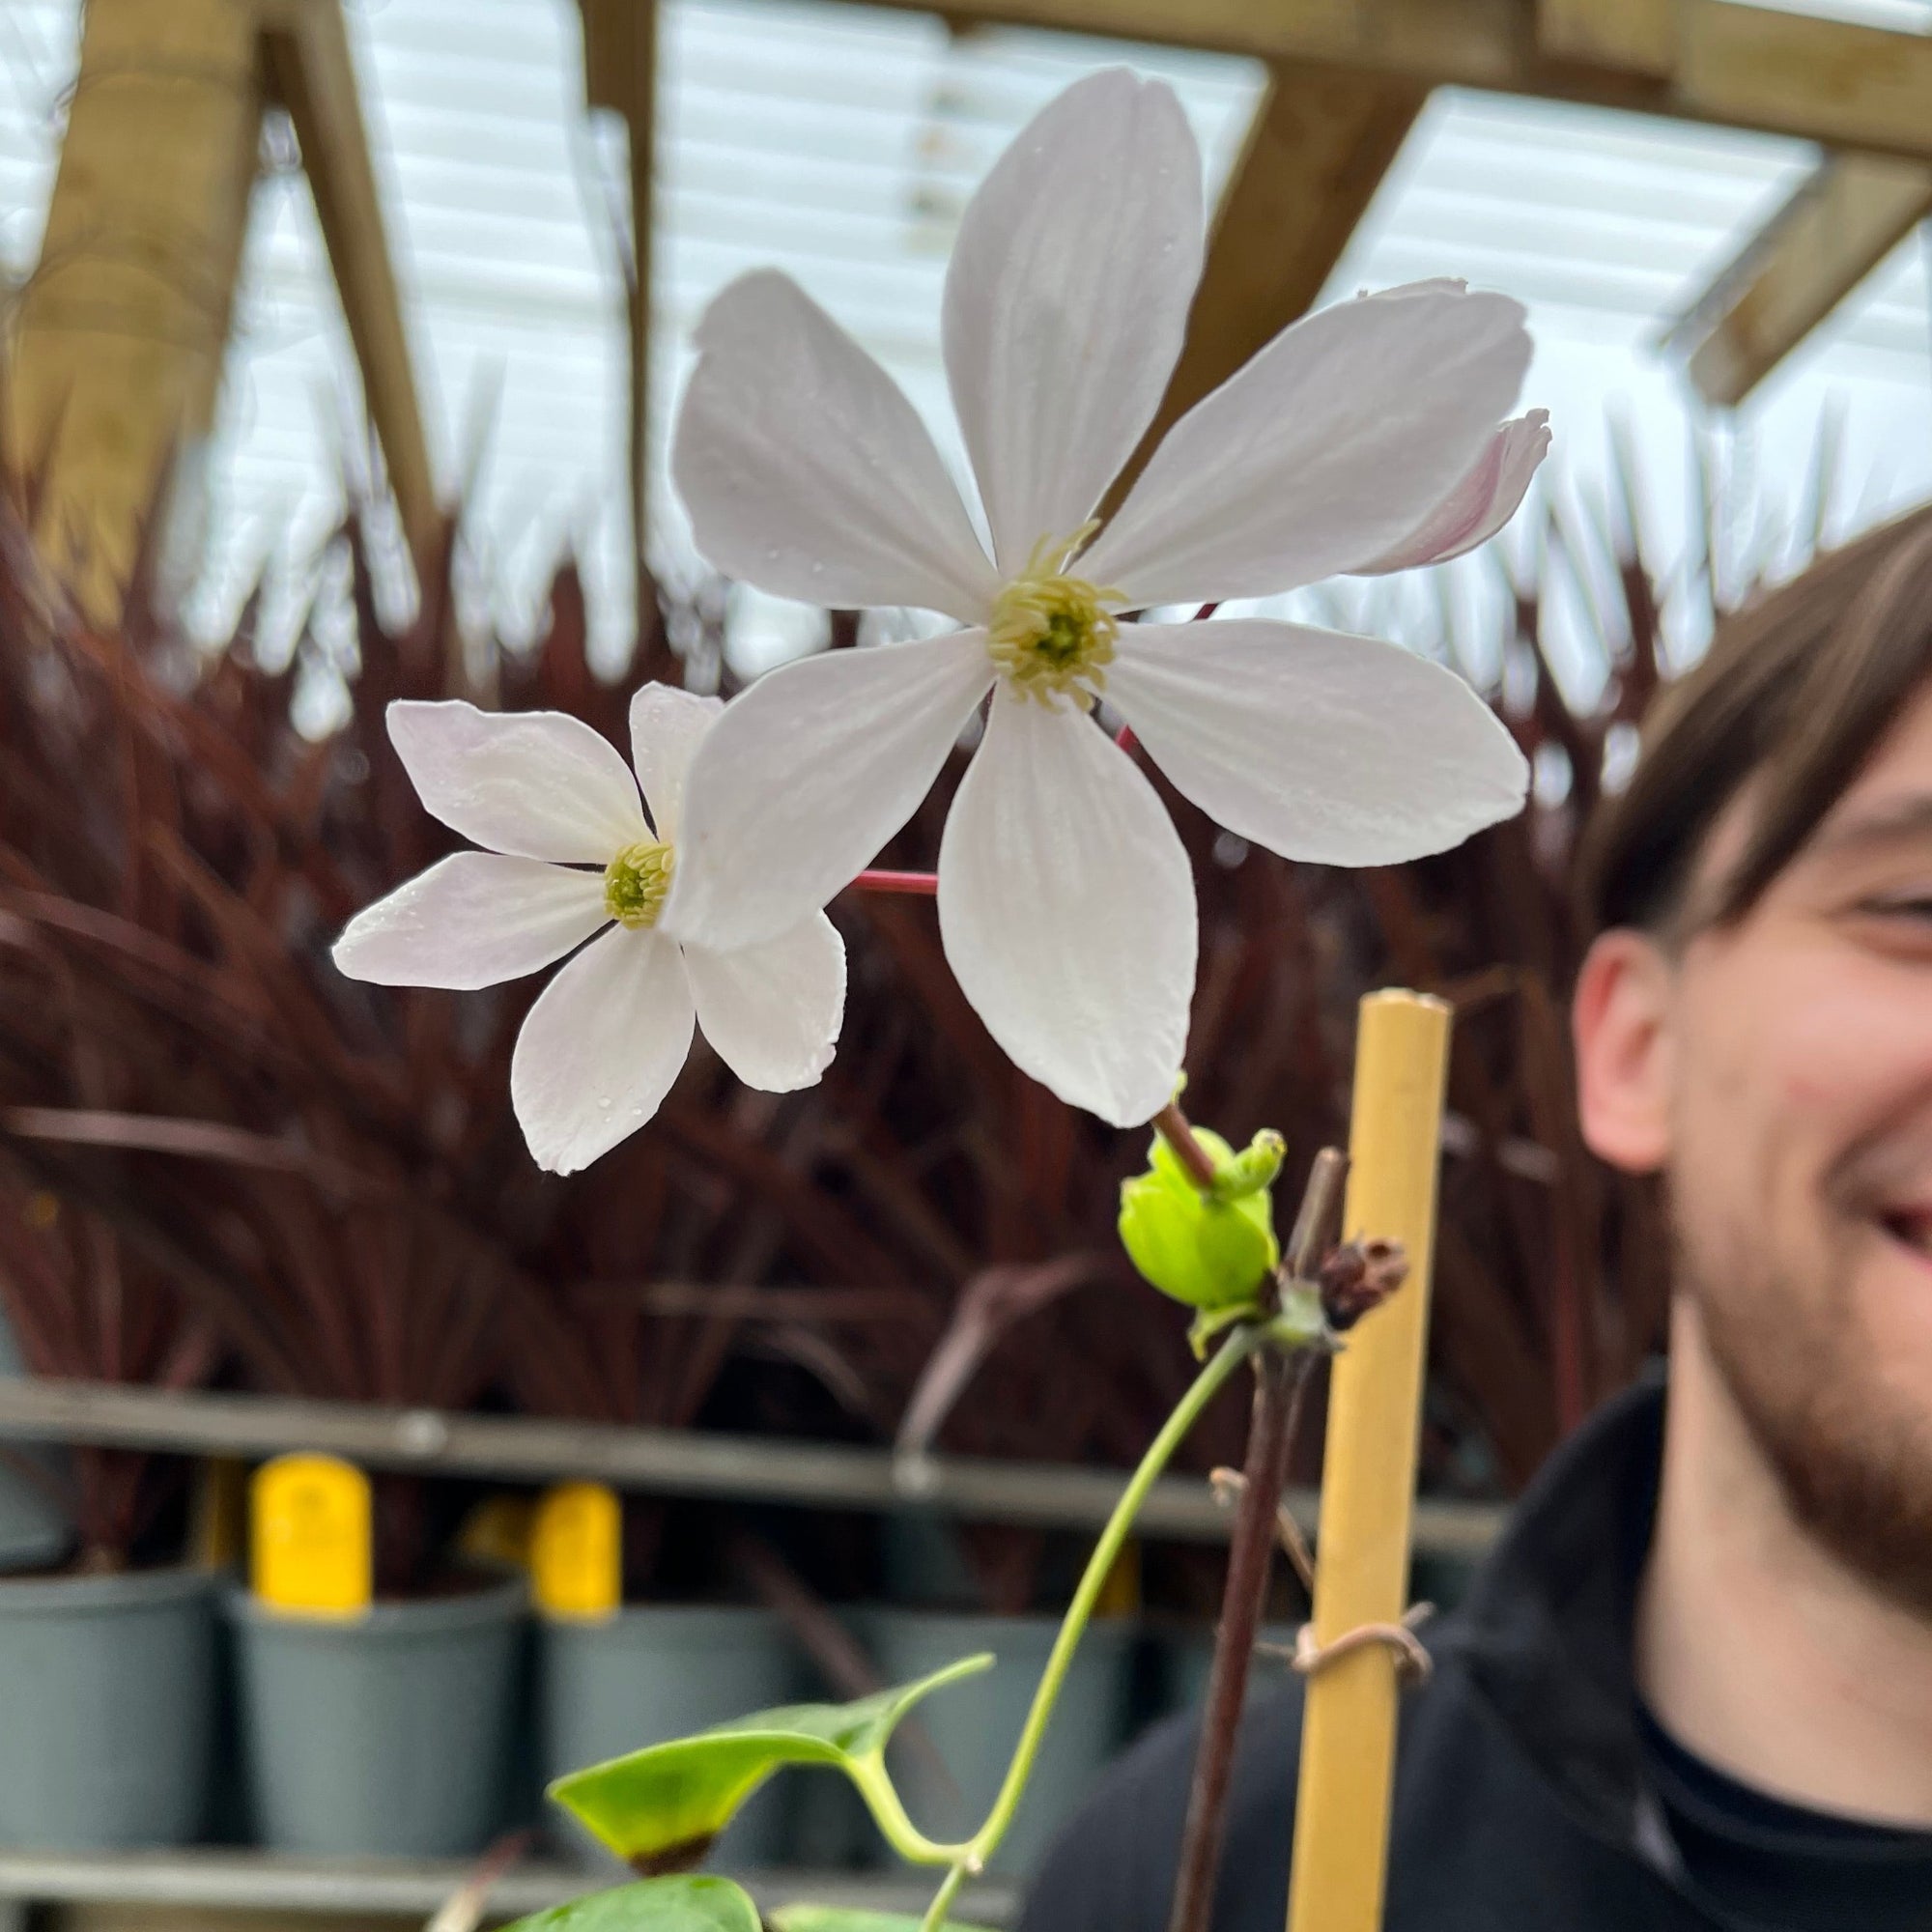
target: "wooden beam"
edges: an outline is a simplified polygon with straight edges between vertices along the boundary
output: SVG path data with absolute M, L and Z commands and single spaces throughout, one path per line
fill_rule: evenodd
M 1524 0 L 946 0 L 944 14 L 954 26 L 1013 25 L 1234 53 L 1269 63 L 1305 62 L 1402 74 L 1417 80 L 1508 89 L 1523 74 L 1531 43 Z M 881 0 L 889 8 L 929 13 L 929 0 Z
M 1673 86 L 1680 110 L 1714 122 L 1791 134 L 1844 148 L 1932 159 L 1932 36 L 1892 32 L 1717 0 L 1684 0 Z
M 1537 40 L 1541 52 L 1552 59 L 1594 67 L 1624 70 L 1655 76 L 1667 75 L 1675 59 L 1678 0 L 1537 0 Z
M 40 260 L 19 302 L 10 388 L 12 458 L 39 471 L 43 492 L 36 537 L 88 616 L 104 625 L 117 617 L 148 518 L 159 508 L 174 457 L 210 429 L 255 170 L 263 98 L 256 36 L 247 0 L 88 0 L 80 62 Z
M 1268 84 L 1218 208 L 1183 349 L 1156 418 L 1115 492 L 1123 491 L 1168 427 L 1315 302 L 1409 130 L 1428 92 L 1414 82 L 1279 62 L 1270 71 Z
M 379 440 L 406 535 L 420 566 L 426 564 L 440 541 L 442 518 L 431 465 L 402 311 L 340 0 L 262 0 L 260 18 L 270 80 L 293 124 L 362 380 L 368 412 Z
M 638 636 L 647 637 L 650 617 L 643 605 L 654 594 L 646 555 L 649 497 L 647 436 L 652 272 L 657 13 L 656 0 L 579 0 L 583 20 L 585 106 L 620 113 L 628 127 L 632 248 L 627 293 L 630 344 L 630 420 L 629 452 Z
M 1426 85 L 1452 84 L 1625 107 L 1932 160 L 1932 36 L 1890 31 L 1723 0 L 1677 0 L 1675 43 L 1667 71 L 1658 75 L 1550 58 L 1539 45 L 1531 0 L 947 0 L 948 18 L 967 23 L 996 22 L 1229 51 L 1269 62 L 1288 60 L 1399 75 Z M 924 12 L 930 0 L 877 0 L 879 4 Z
M 1846 155 L 1827 159 L 1723 271 L 1664 340 L 1687 357 L 1691 380 L 1705 400 L 1721 408 L 1737 405 L 1920 222 L 1932 214 L 1932 167 L 1881 156 Z

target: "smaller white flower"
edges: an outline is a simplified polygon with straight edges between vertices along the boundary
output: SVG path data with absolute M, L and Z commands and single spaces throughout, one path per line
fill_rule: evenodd
M 516 1041 L 511 1073 L 512 1103 L 534 1160 L 559 1175 L 584 1168 L 651 1118 L 685 1062 L 696 1025 L 738 1079 L 770 1092 L 812 1085 L 830 1062 L 845 1001 L 845 955 L 839 936 L 821 911 L 764 943 L 724 952 L 675 942 L 656 928 L 673 874 L 686 775 L 697 746 L 723 709 L 722 701 L 653 683 L 637 692 L 629 711 L 635 777 L 615 749 L 582 721 L 560 713 L 489 714 L 464 702 L 393 702 L 386 713 L 390 737 L 426 810 L 485 849 L 447 857 L 355 917 L 335 945 L 333 960 L 348 977 L 379 983 L 474 989 L 533 973 L 601 934 L 568 962 L 532 1006 Z

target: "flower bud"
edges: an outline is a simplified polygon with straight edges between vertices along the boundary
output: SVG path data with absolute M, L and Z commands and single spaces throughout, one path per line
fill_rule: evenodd
M 1402 1243 L 1384 1240 L 1356 1240 L 1340 1244 L 1329 1250 L 1318 1268 L 1318 1281 L 1324 1317 L 1330 1329 L 1338 1333 L 1348 1330 L 1395 1293 L 1406 1278 L 1408 1263 Z
M 1263 1286 L 1280 1261 L 1267 1182 L 1280 1164 L 1280 1153 L 1267 1144 L 1279 1137 L 1262 1136 L 1238 1157 L 1219 1136 L 1197 1127 L 1194 1134 L 1213 1158 L 1217 1172 L 1214 1189 L 1204 1194 L 1164 1140 L 1155 1138 L 1149 1171 L 1122 1181 L 1119 1232 L 1134 1266 L 1158 1290 L 1187 1306 L 1213 1313 L 1259 1300 Z

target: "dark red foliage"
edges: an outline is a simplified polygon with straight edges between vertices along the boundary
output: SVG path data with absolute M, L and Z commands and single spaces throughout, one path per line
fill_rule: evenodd
M 406 627 L 383 620 L 362 521 L 348 524 L 359 657 L 342 727 L 312 743 L 290 721 L 299 665 L 271 672 L 252 653 L 253 605 L 229 649 L 198 659 L 143 605 L 123 637 L 90 632 L 44 586 L 14 501 L 0 505 L 0 1292 L 37 1369 L 189 1383 L 214 1367 L 259 1389 L 456 1406 L 496 1392 L 542 1413 L 685 1426 L 702 1421 L 887 1439 L 959 1309 L 980 1325 L 951 1359 L 970 1396 L 946 1409 L 939 1445 L 969 1454 L 1128 1463 L 1190 1376 L 1181 1314 L 1131 1276 L 1113 1235 L 1119 1184 L 1146 1146 L 1069 1111 L 1006 1063 L 951 980 L 928 901 L 854 895 L 833 909 L 850 946 L 850 997 L 840 1054 L 820 1088 L 781 1097 L 743 1091 L 700 1046 L 656 1122 L 585 1175 L 559 1180 L 534 1169 L 508 1107 L 508 1057 L 533 983 L 474 994 L 399 993 L 345 981 L 326 950 L 347 918 L 454 844 L 416 802 L 382 726 L 391 698 L 449 696 L 574 712 L 621 744 L 630 690 L 719 660 L 720 597 L 650 611 L 638 660 L 617 685 L 591 670 L 582 584 L 567 565 L 554 583 L 548 635 L 525 654 L 457 632 L 450 537 Z M 1168 791 L 1201 881 L 1202 956 L 1187 1106 L 1237 1144 L 1265 1124 L 1286 1134 L 1293 1187 L 1319 1147 L 1342 1138 L 1355 999 L 1393 981 L 1442 992 L 1458 1009 L 1428 1443 L 1433 1480 L 1519 1483 L 1587 1403 L 1624 1379 L 1660 1334 L 1665 1286 L 1655 1204 L 1592 1165 L 1577 1141 L 1562 1006 L 1582 942 L 1567 898 L 1568 865 L 1615 731 L 1639 717 L 1661 675 L 1654 575 L 1613 528 L 1599 539 L 1624 609 L 1604 626 L 1608 696 L 1589 716 L 1568 706 L 1544 659 L 1540 588 L 1517 594 L 1507 722 L 1527 752 L 1567 763 L 1568 785 L 1519 819 L 1426 864 L 1359 875 L 1293 865 L 1231 841 Z M 961 757 L 881 864 L 929 866 Z M 1035 1539 L 981 1538 L 992 1594 L 1025 1600 Z M 1245 1398 L 1234 1394 L 1188 1452 L 1197 1469 L 1237 1455 Z

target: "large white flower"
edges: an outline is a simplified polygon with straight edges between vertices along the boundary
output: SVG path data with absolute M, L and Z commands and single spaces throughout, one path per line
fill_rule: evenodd
M 947 278 L 942 334 L 949 382 L 984 513 L 990 554 L 917 414 L 879 366 L 787 278 L 761 270 L 725 288 L 705 314 L 673 447 L 673 472 L 701 552 L 718 569 L 777 594 L 837 607 L 923 606 L 966 627 L 936 639 L 810 658 L 767 675 L 730 707 L 692 769 L 684 866 L 666 912 L 667 929 L 715 946 L 754 943 L 785 930 L 845 885 L 908 817 L 989 689 L 988 727 L 948 819 L 937 866 L 943 944 L 962 988 L 1011 1059 L 1066 1099 L 1122 1125 L 1144 1122 L 1169 1098 L 1182 1056 L 1196 962 L 1196 911 L 1184 850 L 1148 778 L 1092 716 L 1102 692 L 1174 784 L 1232 831 L 1293 858 L 1350 865 L 1388 864 L 1444 848 L 1520 808 L 1527 770 L 1505 729 L 1453 673 L 1386 643 L 1277 622 L 1122 623 L 1142 607 L 1273 594 L 1342 572 L 1402 568 L 1478 542 L 1512 513 L 1548 439 L 1540 417 L 1501 428 L 1530 354 L 1520 304 L 1442 281 L 1329 306 L 1286 330 L 1175 425 L 1104 529 L 1088 521 L 1151 422 L 1179 350 L 1204 245 L 1200 156 L 1172 90 L 1116 69 L 1082 80 L 1042 112 L 999 160 L 966 213 Z
M 675 868 L 687 775 L 696 750 L 724 709 L 720 701 L 653 683 L 638 691 L 629 709 L 635 777 L 615 749 L 583 722 L 560 713 L 487 714 L 465 702 L 393 702 L 386 715 L 390 737 L 426 809 L 484 849 L 441 860 L 352 921 L 332 953 L 348 977 L 383 983 L 473 989 L 533 973 L 602 933 L 564 966 L 532 1006 L 515 1043 L 511 1099 L 534 1159 L 564 1175 L 594 1161 L 652 1117 L 687 1058 L 696 1024 L 741 1081 L 773 1092 L 811 1085 L 830 1062 L 842 1014 L 846 957 L 838 931 L 812 907 L 774 938 L 718 949 L 670 940 L 658 922 Z

